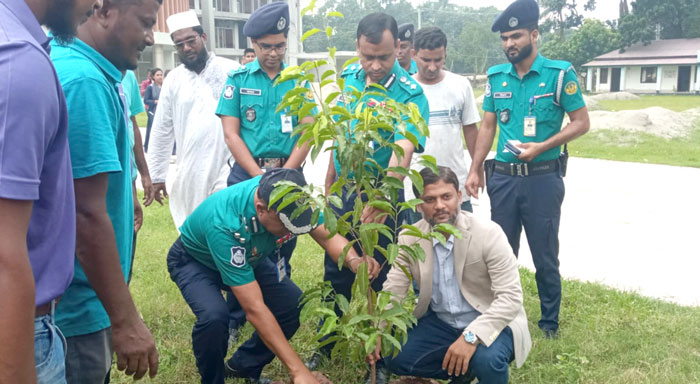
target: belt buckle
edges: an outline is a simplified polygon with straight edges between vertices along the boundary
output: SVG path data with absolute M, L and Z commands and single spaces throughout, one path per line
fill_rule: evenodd
M 528 176 L 529 174 L 528 164 L 526 163 L 518 163 L 520 164 L 515 164 L 515 167 L 517 172 L 517 176 L 522 176 L 520 177 Z
M 263 158 L 263 167 L 268 169 L 281 167 L 281 159 L 279 158 Z

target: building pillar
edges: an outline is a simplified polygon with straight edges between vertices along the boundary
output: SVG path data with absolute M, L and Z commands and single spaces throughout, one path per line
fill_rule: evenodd
M 153 67 L 163 68 L 165 67 L 164 58 L 163 46 L 159 44 L 153 46 Z
M 302 52 L 300 39 L 301 33 L 300 13 L 299 0 L 289 0 L 288 2 L 289 6 L 290 22 L 287 47 L 288 46 L 287 58 L 289 65 L 298 65 L 298 57 L 300 52 Z
M 592 90 L 593 73 L 593 69 L 592 67 L 588 67 L 587 69 L 586 84 L 586 88 L 587 92 L 591 92 Z
M 622 66 L 624 67 L 621 67 L 620 80 L 620 91 L 625 91 L 626 77 L 626 67 Z
M 698 50 L 697 57 L 695 82 L 695 86 L 694 88 L 696 93 L 700 93 L 700 50 Z
M 214 52 L 216 36 L 215 33 L 214 8 L 212 0 L 201 0 L 200 2 L 202 14 L 202 27 L 204 31 L 207 35 L 206 47 L 209 52 Z
M 663 74 L 663 70 L 661 65 L 659 65 L 658 67 L 657 65 L 657 71 L 656 88 L 656 92 L 658 95 L 661 91 L 662 79 Z
M 601 69 L 599 66 L 596 70 L 596 77 L 595 90 L 598 94 L 600 92 L 601 76 Z

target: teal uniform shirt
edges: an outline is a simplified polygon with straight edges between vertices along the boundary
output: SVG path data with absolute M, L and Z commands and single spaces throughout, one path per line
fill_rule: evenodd
M 400 103 L 413 103 L 417 105 L 427 125 L 429 117 L 429 105 L 420 85 L 395 61 L 393 68 L 379 83 L 386 88 L 386 96 Z M 363 92 L 367 86 L 366 81 L 366 72 L 360 64 L 353 64 L 348 66 L 341 76 L 345 79 L 344 97 L 349 111 L 354 112 L 358 102 L 373 102 L 380 103 L 384 98 L 373 95 L 365 97 L 361 100 L 348 100 L 348 94 L 354 90 Z M 391 148 L 387 147 L 375 148 L 372 157 L 381 167 L 387 168 L 392 154 Z M 421 135 L 413 124 L 407 123 L 407 130 L 418 138 L 419 146 L 414 152 L 423 153 L 426 137 Z M 395 132 L 381 131 L 383 138 L 387 140 L 393 138 L 393 143 L 406 138 L 396 129 Z M 340 174 L 340 164 L 334 151 L 334 160 L 337 173 Z M 372 92 L 384 92 L 373 87 Z M 356 125 L 356 120 L 351 123 Z
M 294 234 L 279 238 L 267 231 L 257 219 L 254 204 L 254 198 L 262 176 L 258 176 L 217 192 L 208 198 L 188 217 L 180 228 L 182 243 L 189 254 L 196 260 L 205 266 L 220 273 L 223 282 L 229 286 L 238 286 L 255 281 L 254 270 L 263 258 L 275 252 L 283 243 L 292 239 Z M 319 219 L 319 225 L 323 223 L 322 215 Z
M 237 117 L 240 121 L 240 136 L 248 148 L 253 158 L 265 158 L 288 157 L 291 153 L 298 140 L 298 136 L 292 137 L 292 129 L 298 125 L 298 118 L 294 116 L 287 116 L 287 123 L 283 124 L 286 115 L 284 111 L 276 112 L 276 108 L 286 93 L 297 85 L 294 80 L 286 81 L 275 86 L 274 83 L 279 74 L 272 80 L 256 60 L 230 72 L 215 114 Z M 287 66 L 282 62 L 282 70 Z
M 413 75 L 417 73 L 418 71 L 417 65 L 415 61 L 416 60 L 411 59 L 411 63 L 409 68 L 407 72 L 411 75 Z
M 108 173 L 108 185 L 105 203 L 113 228 L 124 280 L 128 276 L 131 262 L 134 223 L 131 172 L 131 146 L 129 141 L 126 108 L 118 90 L 123 74 L 102 55 L 76 37 L 71 44 L 61 45 L 54 39 L 51 43 L 51 58 L 65 94 L 69 120 L 68 138 L 74 179 L 85 178 L 104 173 Z M 96 293 L 89 283 L 80 264 L 76 258 L 74 278 L 57 306 L 56 323 L 67 337 L 82 335 L 97 332 L 110 326 L 110 320 Z
M 483 105 L 484 111 L 495 113 L 500 128 L 497 146 L 496 160 L 504 162 L 521 163 L 522 161 L 509 152 L 502 151 L 507 140 L 518 140 L 522 142 L 543 142 L 560 131 L 565 112 L 572 112 L 585 106 L 575 71 L 570 63 L 563 61 L 550 60 L 538 54 L 529 71 L 521 80 L 514 65 L 509 63 L 497 65 L 488 69 L 488 80 Z M 561 147 L 555 147 L 537 156 L 532 162 L 546 161 L 559 158 Z M 535 117 L 534 136 L 531 127 L 526 136 L 525 121 L 526 117 Z

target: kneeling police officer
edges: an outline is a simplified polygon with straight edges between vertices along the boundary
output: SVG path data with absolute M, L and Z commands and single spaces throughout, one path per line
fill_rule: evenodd
M 321 217 L 316 227 L 311 221 L 313 210 L 309 209 L 292 219 L 295 203 L 276 212 L 277 203 L 270 207 L 268 203 L 275 184 L 285 179 L 301 186 L 306 185 L 303 175 L 299 170 L 278 168 L 220 191 L 209 197 L 188 217 L 180 228 L 181 235 L 171 247 L 167 259 L 169 273 L 197 318 L 192 334 L 194 352 L 202 383 L 223 384 L 226 377 L 245 378 L 248 383 L 270 383 L 260 377 L 263 368 L 277 356 L 289 371 L 295 384 L 318 383 L 286 340 L 293 336 L 299 326 L 299 299 L 302 291 L 286 276 L 283 258 L 279 256 L 279 249 L 285 242 L 307 232 L 337 261 L 348 240 L 339 235 L 330 237 Z M 226 362 L 229 311 L 221 293 L 222 289 L 233 293 L 256 331 Z M 343 263 L 355 273 L 363 259 L 351 248 Z M 379 266 L 375 260 L 369 259 L 369 276 L 378 275 Z M 277 253 L 277 263 L 269 256 Z

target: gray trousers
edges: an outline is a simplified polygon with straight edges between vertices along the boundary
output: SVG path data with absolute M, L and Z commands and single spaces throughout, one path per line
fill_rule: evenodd
M 102 330 L 94 333 L 66 338 L 67 345 L 66 364 L 66 380 L 68 384 L 102 384 L 109 383 L 109 377 L 112 360 L 113 349 L 111 339 L 111 328 L 106 328 Z

